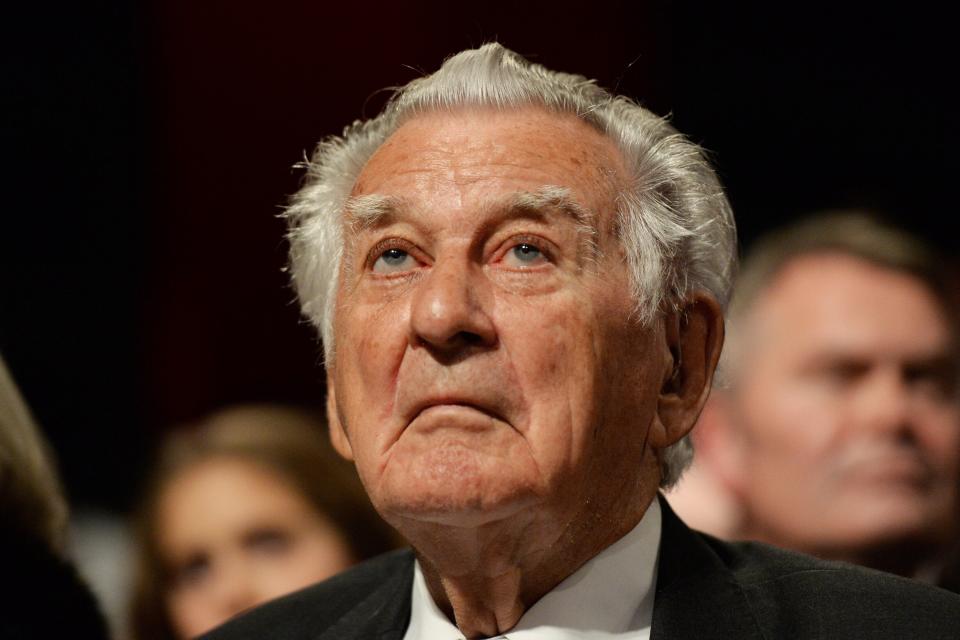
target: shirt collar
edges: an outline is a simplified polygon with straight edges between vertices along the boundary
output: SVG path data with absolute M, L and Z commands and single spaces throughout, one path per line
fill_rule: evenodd
M 661 514 L 659 504 L 655 497 L 640 522 L 630 532 L 595 556 L 544 596 L 522 615 L 516 626 L 504 635 L 511 640 L 560 640 L 594 638 L 637 637 L 630 632 L 649 632 L 652 616 L 656 577 L 656 566 L 661 534 Z M 413 579 L 410 624 L 403 640 L 458 640 L 464 637 L 438 608 L 429 593 L 418 561 Z

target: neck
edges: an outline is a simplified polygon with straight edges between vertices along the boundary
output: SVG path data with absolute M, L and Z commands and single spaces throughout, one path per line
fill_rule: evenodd
M 439 530 L 435 527 L 411 527 L 405 532 L 416 550 L 430 594 L 438 606 L 468 639 L 495 636 L 513 628 L 531 606 L 589 560 L 626 534 L 638 524 L 656 493 L 618 513 L 616 519 L 599 516 L 573 519 L 567 527 L 557 527 L 555 521 L 538 521 L 532 517 L 520 523 L 513 519 L 468 529 L 449 527 Z

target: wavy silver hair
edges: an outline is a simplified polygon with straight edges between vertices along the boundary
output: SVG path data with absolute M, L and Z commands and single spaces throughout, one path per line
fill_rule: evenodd
M 633 187 L 619 196 L 617 226 L 631 273 L 637 318 L 649 324 L 664 308 L 675 308 L 693 290 L 705 290 L 726 306 L 736 259 L 736 233 L 731 211 L 720 183 L 700 148 L 686 139 L 666 121 L 625 97 L 614 95 L 583 76 L 550 71 L 495 43 L 449 57 L 438 71 L 400 87 L 377 117 L 349 125 L 342 134 L 320 142 L 311 160 L 303 165 L 307 170 L 306 181 L 287 209 L 292 280 L 305 315 L 320 331 L 328 363 L 335 358 L 333 320 L 339 265 L 343 251 L 341 220 L 343 208 L 364 165 L 385 140 L 406 121 L 426 112 L 476 106 L 508 109 L 534 105 L 556 112 L 574 114 L 615 141 L 633 172 Z M 687 438 L 664 450 L 661 458 L 662 486 L 673 485 L 692 458 L 692 446 Z

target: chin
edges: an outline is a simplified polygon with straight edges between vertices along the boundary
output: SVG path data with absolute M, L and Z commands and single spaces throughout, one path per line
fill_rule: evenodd
M 865 496 L 853 507 L 848 510 L 845 516 L 845 526 L 841 527 L 842 537 L 851 543 L 863 543 L 869 541 L 879 544 L 905 539 L 925 537 L 931 535 L 936 527 L 935 511 L 930 503 L 929 496 L 921 496 L 909 491 L 891 492 L 885 496 Z
M 414 444 L 404 443 L 396 447 L 388 463 L 382 468 L 380 478 L 371 496 L 378 509 L 388 521 L 395 517 L 463 526 L 476 526 L 508 517 L 534 504 L 545 492 L 540 488 L 537 468 L 527 456 L 497 441 L 495 446 L 478 437 L 479 442 L 464 442 L 458 437 Z
M 477 529 L 481 527 L 510 519 L 524 511 L 525 507 L 520 503 L 499 505 L 495 507 L 477 506 L 473 504 L 464 504 L 455 500 L 449 500 L 444 496 L 438 496 L 428 500 L 388 504 L 384 505 L 381 512 L 385 520 L 400 531 L 416 523 L 464 529 Z
M 468 528 L 476 527 L 513 517 L 537 503 L 539 493 L 528 477 L 517 466 L 505 466 L 503 461 L 489 461 L 471 451 L 447 452 L 436 452 L 413 464 L 386 468 L 373 499 L 376 506 L 386 520 L 399 529 L 402 522 L 416 521 Z

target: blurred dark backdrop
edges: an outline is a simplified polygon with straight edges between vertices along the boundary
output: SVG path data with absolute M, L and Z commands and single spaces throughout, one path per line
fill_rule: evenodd
M 374 115 L 388 96 L 380 90 L 434 69 L 449 53 L 493 39 L 553 68 L 579 72 L 644 102 L 712 151 L 732 198 L 745 246 L 760 232 L 811 209 L 855 205 L 878 207 L 955 255 L 960 245 L 952 233 L 955 130 L 948 96 L 955 81 L 955 28 L 945 15 L 917 2 L 886 10 L 873 3 L 844 8 L 816 3 L 755 4 L 667 2 L 402 3 L 272 2 L 91 0 L 85 3 L 22 3 L 6 10 L 2 30 L 4 192 L 0 284 L 0 349 L 58 453 L 73 502 L 122 510 L 130 505 L 147 452 L 163 429 L 234 401 L 278 401 L 317 405 L 324 400 L 318 345 L 297 312 L 283 274 L 283 224 L 275 217 L 301 177 L 290 167 L 322 137 L 337 132 L 355 117 Z

